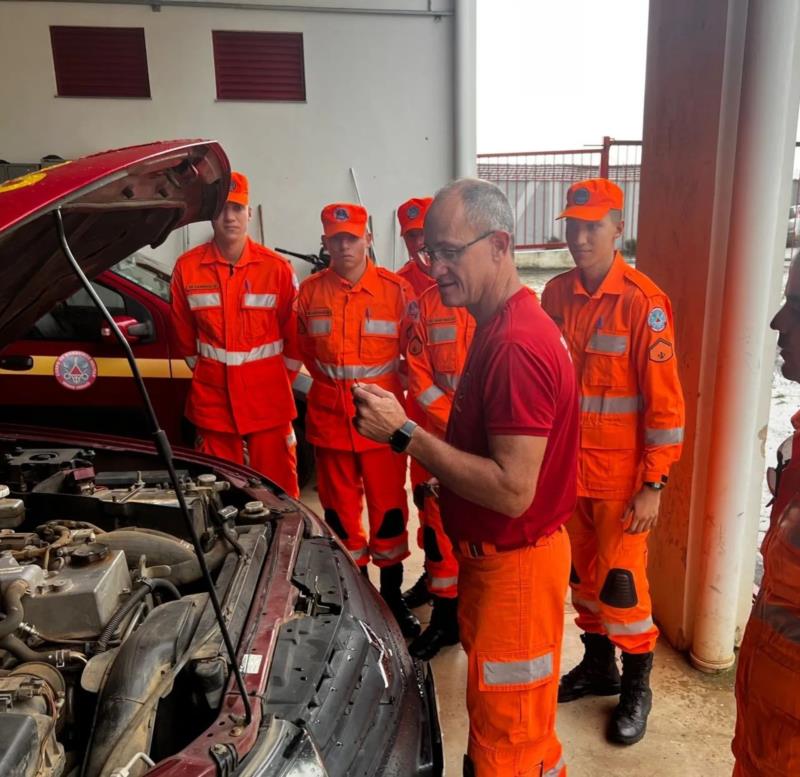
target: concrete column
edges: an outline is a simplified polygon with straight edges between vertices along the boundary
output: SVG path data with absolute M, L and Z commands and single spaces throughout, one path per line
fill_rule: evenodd
M 800 5 L 794 0 L 751 0 L 748 11 L 728 248 L 711 438 L 714 452 L 710 465 L 701 556 L 700 588 L 691 657 L 696 667 L 710 672 L 732 666 L 743 554 L 754 554 L 754 536 L 744 534 L 749 496 L 763 475 L 764 419 L 758 419 L 759 403 L 771 386 L 772 359 L 765 359 L 768 322 L 776 306 L 777 284 L 786 231 L 786 220 L 800 96 L 800 60 Z

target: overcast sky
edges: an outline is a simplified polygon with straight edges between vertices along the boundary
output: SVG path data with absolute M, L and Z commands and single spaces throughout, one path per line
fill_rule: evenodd
M 573 149 L 601 143 L 604 134 L 621 139 L 641 139 L 646 59 L 648 0 L 478 0 L 478 92 L 478 152 Z

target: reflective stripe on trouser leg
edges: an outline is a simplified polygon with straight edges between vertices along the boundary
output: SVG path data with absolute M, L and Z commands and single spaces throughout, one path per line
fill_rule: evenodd
M 363 489 L 357 456 L 355 452 L 316 447 L 316 461 L 317 481 L 320 501 L 324 511 L 334 511 L 346 537 L 336 532 L 359 566 L 365 566 L 369 560 L 367 537 L 362 524 Z
M 777 623 L 778 631 L 764 618 L 777 603 L 769 591 L 770 579 L 769 567 L 761 591 L 746 628 L 739 653 L 735 688 L 737 716 L 732 749 L 736 759 L 735 775 L 742 777 L 788 777 L 800 774 L 800 646 L 785 636 L 785 621 L 783 615 Z M 800 619 L 800 608 L 796 605 L 791 607 L 794 619 Z M 790 562 L 784 569 L 791 575 L 791 559 L 786 557 L 781 563 Z
M 244 464 L 244 445 L 242 437 L 237 432 L 223 432 L 198 428 L 196 432 L 196 449 L 202 453 L 218 457 L 239 464 Z
M 412 457 L 408 457 L 409 461 L 410 479 L 412 490 L 419 484 L 426 481 L 430 478 L 430 473 L 424 468 Z M 424 510 L 417 509 L 416 510 L 418 518 L 418 526 L 416 535 L 417 545 L 420 549 L 424 549 L 423 532 L 423 514 Z
M 367 504 L 370 529 L 369 546 L 373 561 L 379 567 L 390 566 L 401 562 L 409 556 L 407 524 L 408 520 L 407 496 L 405 488 L 407 457 L 393 452 L 387 445 L 357 454 Z
M 621 521 L 627 501 L 590 499 L 588 508 L 591 512 L 597 540 L 597 558 L 595 568 L 595 584 L 600 617 L 605 631 L 613 643 L 625 652 L 632 653 L 650 652 L 654 649 L 659 632 L 652 620 L 652 608 L 647 577 L 647 543 L 648 533 L 632 534 L 625 533 L 625 524 Z
M 458 563 L 454 554 L 452 545 L 443 528 L 438 500 L 434 498 L 427 498 L 424 514 L 422 518 L 424 529 L 428 537 L 428 541 L 425 545 L 426 552 L 425 563 L 428 589 L 431 594 L 444 598 L 456 598 L 458 591 Z M 434 541 L 438 553 L 430 552 L 428 545 Z
M 250 460 L 250 466 L 262 473 L 279 486 L 289 495 L 297 498 L 299 494 L 297 475 L 297 465 L 296 442 L 292 424 L 288 423 L 271 429 L 251 433 L 247 435 L 247 444 Z
M 564 771 L 561 746 L 554 729 L 563 627 L 563 602 L 568 582 L 570 563 L 569 539 L 563 529 L 533 546 L 475 559 L 459 556 L 459 626 L 468 661 L 467 701 L 470 723 L 468 754 L 474 765 L 476 777 L 509 777 L 513 775 L 544 774 L 560 777 Z
M 593 633 L 603 633 L 604 629 L 600 615 L 600 609 L 597 600 L 598 591 L 595 580 L 597 552 L 597 538 L 594 526 L 590 499 L 578 498 L 575 510 L 566 525 L 571 545 L 573 574 L 570 583 L 572 604 L 578 614 L 574 622 L 582 630 Z

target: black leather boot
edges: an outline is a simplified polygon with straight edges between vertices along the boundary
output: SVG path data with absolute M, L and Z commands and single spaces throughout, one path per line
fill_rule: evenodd
M 415 638 L 420 634 L 421 627 L 419 621 L 403 599 L 401 591 L 403 568 L 402 563 L 380 568 L 380 593 L 392 612 L 404 637 Z
M 613 742 L 630 746 L 641 740 L 645 735 L 648 716 L 652 707 L 652 691 L 648 683 L 653 662 L 653 653 L 631 654 L 623 652 L 622 657 L 623 668 L 620 701 L 613 713 L 608 732 L 608 738 Z
M 413 657 L 427 661 L 434 657 L 442 647 L 453 645 L 459 643 L 459 630 L 457 618 L 457 598 L 447 598 L 435 597 L 429 626 L 409 645 L 409 652 Z
M 433 598 L 427 587 L 427 578 L 424 572 L 413 586 L 401 594 L 408 608 L 415 609 L 431 602 Z
M 572 701 L 587 695 L 607 696 L 620 693 L 620 675 L 615 659 L 615 648 L 606 635 L 585 633 L 580 636 L 585 648 L 584 657 L 578 665 L 560 679 L 557 702 L 562 703 Z

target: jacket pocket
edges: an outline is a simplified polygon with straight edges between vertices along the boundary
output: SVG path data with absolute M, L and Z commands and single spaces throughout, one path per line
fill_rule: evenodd
M 360 332 L 360 356 L 366 364 L 383 364 L 399 357 L 400 322 L 392 319 L 366 318 L 362 321 Z
M 273 340 L 278 338 L 277 313 L 278 294 L 273 292 L 254 292 L 248 291 L 242 294 L 241 307 L 241 313 L 245 337 L 254 344 L 261 344 L 267 337 Z
M 583 374 L 583 383 L 588 386 L 612 387 L 617 388 L 626 386 L 628 382 L 630 338 L 626 331 L 597 329 L 592 335 L 586 347 Z

